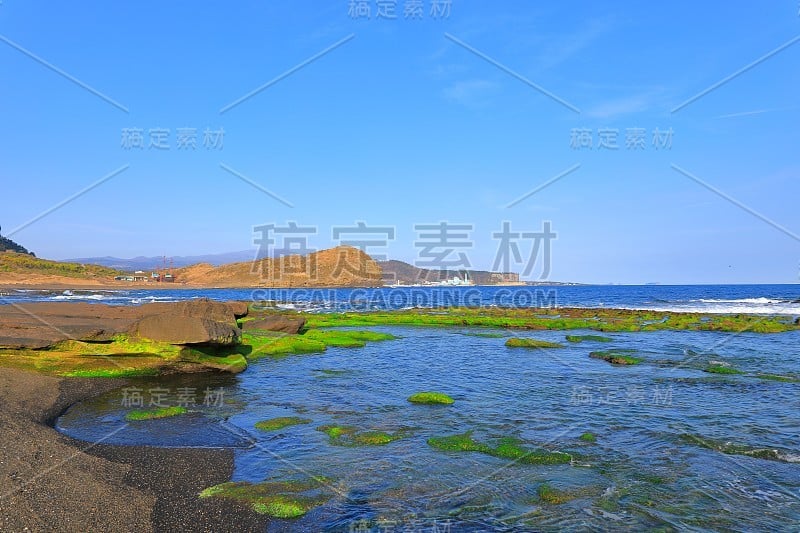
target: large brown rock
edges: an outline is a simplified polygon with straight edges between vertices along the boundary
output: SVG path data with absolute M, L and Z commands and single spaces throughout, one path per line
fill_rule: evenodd
M 255 330 L 266 331 L 281 332 L 289 334 L 297 334 L 302 330 L 306 323 L 305 318 L 291 318 L 278 315 L 274 315 L 260 319 L 243 322 L 242 327 L 243 331 L 251 331 Z
M 130 334 L 136 337 L 177 345 L 201 344 L 224 345 L 232 345 L 238 342 L 241 331 L 235 326 L 230 324 L 199 317 L 170 314 L 160 314 L 147 316 L 138 321 L 130 330 Z
M 46 302 L 0 305 L 0 348 L 15 349 L 38 349 L 49 348 L 64 340 L 75 340 L 91 342 L 102 342 L 111 340 L 115 335 L 130 334 L 173 344 L 189 343 L 194 344 L 199 343 L 227 345 L 233 343 L 240 333 L 237 327 L 235 313 L 243 310 L 238 306 L 205 299 L 171 303 L 156 303 L 139 306 L 116 306 L 71 302 Z
M 249 306 L 248 302 L 242 301 L 232 301 L 226 303 L 231 309 L 233 313 L 236 318 L 242 318 L 248 315 L 249 311 Z
M 207 319 L 212 321 L 235 324 L 236 318 L 232 309 L 227 303 L 211 300 L 207 298 L 201 298 L 171 303 L 152 303 L 141 306 L 140 316 L 166 314 Z

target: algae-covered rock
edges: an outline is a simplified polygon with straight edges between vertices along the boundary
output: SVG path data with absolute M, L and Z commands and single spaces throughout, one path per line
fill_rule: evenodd
M 430 392 L 420 392 L 414 394 L 408 398 L 408 402 L 419 404 L 438 404 L 449 405 L 454 403 L 454 399 L 445 393 L 429 391 Z
M 563 348 L 563 344 L 552 342 L 529 338 L 522 338 L 512 337 L 506 341 L 505 345 L 508 347 L 517 348 L 529 348 L 533 349 L 554 348 Z
M 614 340 L 609 337 L 597 335 L 566 335 L 566 341 L 574 343 L 579 343 L 584 341 L 599 342 L 611 342 Z
M 187 413 L 187 409 L 185 407 L 177 406 L 168 407 L 144 410 L 134 410 L 127 413 L 125 419 L 129 421 L 139 421 L 159 419 L 177 416 Z
M 430 446 L 443 451 L 477 452 L 500 458 L 512 460 L 517 463 L 524 464 L 552 465 L 567 464 L 572 461 L 572 456 L 568 453 L 537 448 L 532 449 L 524 447 L 522 441 L 513 437 L 506 437 L 499 439 L 496 446 L 491 445 L 477 441 L 472 438 L 472 431 L 461 434 L 441 437 L 432 437 L 427 441 Z
M 399 432 L 395 433 L 389 433 L 375 430 L 363 431 L 359 431 L 357 427 L 349 426 L 324 425 L 316 429 L 328 435 L 331 444 L 342 446 L 382 446 L 403 438 L 403 434 Z
M 286 481 L 255 483 L 243 482 L 229 482 L 207 488 L 199 494 L 200 498 L 219 498 L 242 502 L 250 505 L 254 512 L 282 519 L 293 519 L 304 515 L 310 510 L 326 502 L 328 498 L 323 491 L 326 480 L 320 477 L 315 477 L 302 481 Z
M 704 372 L 716 374 L 724 374 L 729 375 L 742 374 L 743 372 L 729 365 L 721 363 L 715 363 L 713 362 L 704 368 Z
M 291 417 L 278 417 L 257 422 L 255 425 L 256 428 L 263 431 L 276 431 L 290 426 L 308 424 L 312 420 L 293 416 Z
M 574 499 L 574 495 L 566 491 L 558 489 L 547 483 L 542 483 L 537 489 L 537 495 L 542 502 L 555 505 L 562 504 Z
M 691 434 L 681 434 L 680 439 L 687 443 L 726 454 L 731 455 L 740 455 L 773 461 L 786 462 L 790 462 L 790 455 L 777 449 L 751 446 L 730 441 L 715 439 L 711 439 Z
M 629 354 L 636 352 L 627 350 L 611 350 L 607 351 L 596 351 L 589 354 L 590 358 L 600 359 L 605 361 L 614 365 L 635 365 L 641 363 L 643 359 L 635 357 Z

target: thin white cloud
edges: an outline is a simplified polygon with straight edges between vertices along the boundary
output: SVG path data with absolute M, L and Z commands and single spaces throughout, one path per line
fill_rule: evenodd
M 458 81 L 443 90 L 443 94 L 445 98 L 456 103 L 469 107 L 477 107 L 484 106 L 489 103 L 491 96 L 499 86 L 497 83 L 486 80 L 467 80 L 463 81 Z
M 539 57 L 540 68 L 546 69 L 553 68 L 574 56 L 592 44 L 604 35 L 608 34 L 616 25 L 616 21 L 611 16 L 592 20 L 584 27 L 577 31 L 566 35 L 560 34 L 546 45 Z
M 721 115 L 715 118 L 723 119 L 721 118 L 734 118 L 738 117 L 758 115 L 772 112 L 789 111 L 796 110 L 798 107 L 789 107 L 787 108 L 782 108 L 764 109 L 740 112 Z

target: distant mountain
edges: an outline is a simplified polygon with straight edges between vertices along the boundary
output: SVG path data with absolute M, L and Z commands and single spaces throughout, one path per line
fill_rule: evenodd
M 400 282 L 407 284 L 412 284 L 424 282 L 436 282 L 451 279 L 455 276 L 463 278 L 466 271 L 469 275 L 469 279 L 477 285 L 493 285 L 507 283 L 519 283 L 519 275 L 515 273 L 499 273 L 486 271 L 468 270 L 444 270 L 419 268 L 407 263 L 395 260 L 377 262 L 383 271 L 383 278 L 385 283 Z
M 0 252 L 4 252 L 8 251 L 23 254 L 27 254 L 35 257 L 34 253 L 29 251 L 25 248 L 10 239 L 0 236 Z
M 107 256 L 105 257 L 96 257 L 67 259 L 62 262 L 98 265 L 124 271 L 133 271 L 140 270 L 147 271 L 164 267 L 164 257 L 146 257 L 142 256 L 126 259 Z M 213 266 L 221 266 L 226 264 L 253 261 L 256 255 L 255 251 L 245 250 L 243 251 L 193 256 L 187 256 L 167 257 L 167 261 L 171 261 L 174 268 L 179 268 L 199 264 L 209 264 Z

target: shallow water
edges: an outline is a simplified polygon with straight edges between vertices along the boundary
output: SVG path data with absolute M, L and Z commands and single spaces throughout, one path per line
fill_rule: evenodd
M 324 476 L 332 480 L 325 489 L 331 499 L 297 521 L 276 521 L 275 528 L 379 531 L 402 526 L 424 531 L 503 531 L 573 529 L 637 529 L 656 527 L 741 531 L 790 529 L 800 522 L 800 383 L 765 381 L 750 375 L 759 372 L 800 375 L 800 332 L 767 335 L 702 332 L 665 332 L 612 334 L 612 343 L 584 342 L 547 350 L 506 349 L 505 339 L 472 335 L 493 330 L 379 327 L 402 338 L 353 349 L 329 348 L 327 353 L 258 361 L 240 376 L 194 376 L 137 382 L 146 404 L 154 386 L 169 390 L 167 402 L 175 405 L 179 391 L 195 390 L 189 415 L 156 421 L 124 423 L 131 392 L 117 391 L 73 407 L 58 421 L 58 428 L 77 438 L 121 444 L 236 446 L 235 480 L 258 481 Z M 519 464 L 475 452 L 442 452 L 427 445 L 427 438 L 469 431 L 481 442 L 512 435 L 533 446 L 573 453 L 573 464 L 551 466 Z M 351 425 L 366 430 L 403 431 L 406 437 L 381 447 L 346 447 L 333 445 L 317 427 L 324 424 Z M 723 453 L 684 441 L 681 433 L 780 451 L 779 462 Z M 590 350 L 635 349 L 643 364 L 620 368 L 587 356 Z M 449 393 L 456 401 L 451 407 L 410 405 L 405 398 L 424 389 Z M 313 422 L 270 433 L 256 431 L 254 422 L 280 416 L 301 416 Z M 536 489 L 543 483 L 576 493 L 573 500 L 560 505 L 539 502 Z M 709 361 L 724 361 L 745 373 L 740 375 L 715 375 L 701 371 Z M 564 332 L 514 332 L 518 336 L 564 342 Z M 204 402 L 207 391 L 223 391 L 222 402 Z M 577 439 L 586 430 L 598 436 L 595 445 Z

